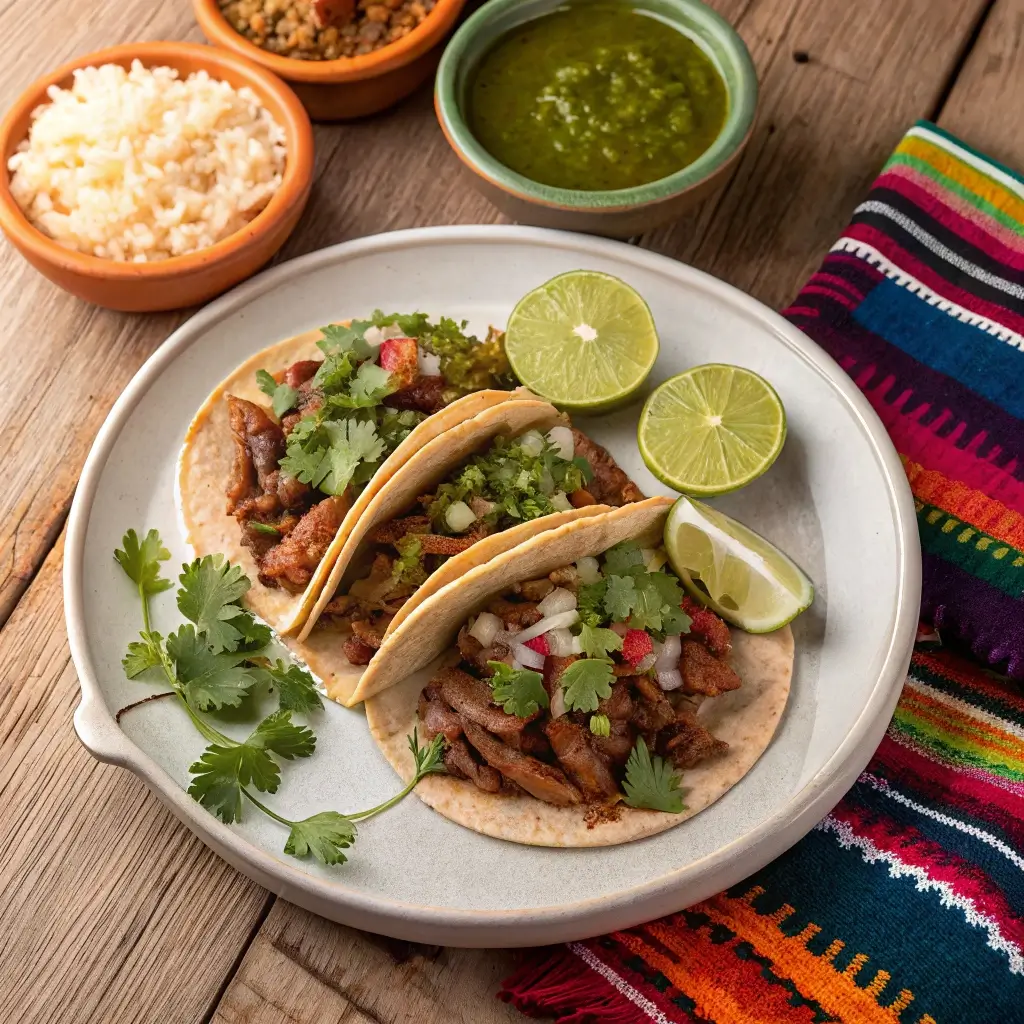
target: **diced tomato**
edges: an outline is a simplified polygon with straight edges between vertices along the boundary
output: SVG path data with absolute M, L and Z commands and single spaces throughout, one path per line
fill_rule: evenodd
M 404 388 L 414 383 L 418 375 L 418 355 L 416 339 L 403 337 L 384 340 L 380 347 L 380 366 L 391 373 L 398 388 Z
M 546 657 L 550 654 L 550 649 L 546 633 L 525 642 L 524 646 Z
M 632 665 L 637 665 L 649 654 L 653 652 L 653 640 L 645 631 L 636 629 L 629 629 L 623 639 L 622 654 L 623 658 Z

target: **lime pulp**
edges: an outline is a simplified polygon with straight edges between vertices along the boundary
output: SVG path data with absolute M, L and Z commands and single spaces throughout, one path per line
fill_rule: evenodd
M 693 368 L 662 383 L 646 400 L 638 426 L 638 445 L 647 466 L 656 477 L 679 492 L 704 498 L 740 488 L 765 472 L 780 453 L 786 437 L 786 416 L 781 400 L 770 384 L 752 370 L 724 364 L 707 364 Z
M 670 564 L 689 593 L 729 622 L 751 633 L 766 633 L 781 628 L 810 606 L 815 591 L 810 580 L 790 558 L 769 542 L 742 524 L 718 511 L 686 497 L 680 497 L 672 508 L 664 528 L 664 541 Z
M 578 270 L 559 275 L 522 297 L 510 316 L 505 337 L 506 352 L 513 371 L 524 386 L 545 399 L 567 410 L 596 411 L 610 408 L 626 400 L 644 383 L 658 356 L 659 342 L 651 311 L 640 295 L 628 284 L 606 273 Z

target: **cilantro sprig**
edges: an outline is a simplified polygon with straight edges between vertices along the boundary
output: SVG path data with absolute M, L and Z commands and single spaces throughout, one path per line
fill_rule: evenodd
M 114 556 L 138 590 L 143 626 L 139 639 L 130 643 L 122 664 L 130 680 L 158 671 L 200 734 L 209 744 L 190 769 L 189 795 L 225 823 L 240 821 L 246 801 L 289 829 L 284 851 L 299 858 L 311 855 L 324 864 L 342 864 L 357 835 L 357 824 L 396 805 L 427 774 L 443 771 L 444 736 L 440 735 L 421 747 L 415 729 L 409 741 L 415 767 L 412 779 L 398 794 L 374 808 L 345 815 L 331 809 L 295 822 L 275 812 L 255 794 L 276 794 L 281 784 L 282 763 L 312 755 L 317 741 L 310 726 L 293 721 L 293 714 L 311 714 L 324 707 L 311 675 L 298 666 L 264 656 L 273 635 L 240 604 L 251 584 L 241 569 L 219 556 L 206 556 L 182 567 L 176 605 L 187 621 L 165 637 L 151 628 L 150 597 L 173 588 L 173 583 L 161 575 L 161 564 L 171 557 L 156 530 L 150 530 L 141 541 L 134 530 L 128 530 Z M 261 720 L 246 739 L 240 741 L 226 735 L 209 720 L 208 714 L 242 706 L 261 687 L 277 692 L 278 708 Z M 128 708 L 153 700 L 150 696 Z
M 679 814 L 685 809 L 680 788 L 680 775 L 661 757 L 656 755 L 652 757 L 643 738 L 639 736 L 627 762 L 623 788 L 625 792 L 625 803 L 633 807 L 650 809 Z
M 258 369 L 255 376 L 260 390 L 270 397 L 273 410 L 276 416 L 280 418 L 287 412 L 296 406 L 299 395 L 298 390 L 284 383 L 279 384 L 271 374 L 264 369 Z

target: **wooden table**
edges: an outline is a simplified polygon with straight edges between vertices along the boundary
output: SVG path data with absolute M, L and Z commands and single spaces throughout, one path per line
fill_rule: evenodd
M 0 812 L 0 1020 L 21 1022 L 199 1021 L 487 1024 L 523 1019 L 492 995 L 516 959 L 511 952 L 428 949 L 380 939 L 331 924 L 275 898 L 221 862 L 180 825 L 132 774 L 93 762 L 71 730 L 79 690 L 65 635 L 61 593 L 63 530 L 81 465 L 107 410 L 141 363 L 188 314 L 131 316 L 89 307 L 54 288 L 3 243 L 0 255 Z M 904 130 L 917 118 L 930 118 L 1013 167 L 1024 168 L 1024 0 L 713 0 L 744 36 L 762 78 L 762 111 L 748 150 L 726 187 L 691 216 L 642 237 L 639 244 L 692 263 L 778 307 L 789 301 L 839 232 Z M 340 240 L 409 226 L 498 221 L 500 216 L 462 180 L 432 115 L 428 89 L 397 109 L 365 123 L 317 128 L 316 184 L 309 210 L 278 258 L 287 259 Z M 132 39 L 200 39 L 187 2 L 140 0 L 8 0 L 0 5 L 0 31 L 6 62 L 0 72 L 0 107 L 37 75 L 76 54 Z

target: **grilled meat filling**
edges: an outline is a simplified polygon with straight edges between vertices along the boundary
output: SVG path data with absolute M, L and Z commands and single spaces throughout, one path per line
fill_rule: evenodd
M 588 713 L 570 710 L 552 714 L 553 699 L 561 689 L 560 677 L 580 656 L 545 656 L 542 681 L 552 706 L 521 718 L 494 702 L 489 661 L 513 662 L 508 645 L 497 641 L 486 647 L 463 626 L 456 640 L 462 667 L 441 669 L 423 691 L 419 706 L 420 728 L 427 738 L 443 733 L 449 744 L 446 762 L 451 772 L 490 793 L 523 791 L 557 806 L 612 803 L 619 799 L 627 760 L 641 735 L 651 751 L 667 759 L 677 768 L 686 769 L 725 752 L 729 745 L 712 734 L 697 720 L 698 703 L 740 685 L 734 671 L 715 650 L 727 649 L 728 627 L 707 611 L 700 633 L 682 637 L 679 669 L 685 685 L 667 694 L 650 674 L 638 674 L 635 667 L 617 659 L 610 695 L 600 700 L 595 714 L 607 717 L 608 736 L 592 733 Z M 563 585 L 574 580 L 565 570 L 557 570 L 547 579 L 517 584 L 511 592 L 490 602 L 487 609 L 501 618 L 505 629 L 515 632 L 534 624 L 541 617 L 532 599 L 550 592 L 545 585 L 556 579 Z

